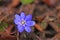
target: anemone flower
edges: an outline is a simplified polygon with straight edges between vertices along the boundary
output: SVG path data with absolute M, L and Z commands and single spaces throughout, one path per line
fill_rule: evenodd
M 19 32 L 23 32 L 24 30 L 29 33 L 31 32 L 31 27 L 35 25 L 35 23 L 36 22 L 32 21 L 32 15 L 31 14 L 27 15 L 26 16 L 24 12 L 21 12 L 20 15 L 16 14 L 15 15 L 14 23 L 17 25 L 17 28 Z

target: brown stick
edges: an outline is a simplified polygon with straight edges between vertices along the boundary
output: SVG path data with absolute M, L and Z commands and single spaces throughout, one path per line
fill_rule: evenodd
M 56 23 L 51 22 L 49 23 L 56 32 L 60 32 L 60 27 L 59 29 L 57 25 L 56 24 Z

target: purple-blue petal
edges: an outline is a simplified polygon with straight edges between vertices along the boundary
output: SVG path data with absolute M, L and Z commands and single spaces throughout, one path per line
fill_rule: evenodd
M 19 21 L 18 20 L 14 20 L 15 25 L 16 24 L 19 24 Z
M 25 13 L 23 12 L 21 12 L 20 17 L 21 15 L 21 19 L 25 19 Z
M 27 26 L 26 25 L 25 30 L 26 32 L 30 33 L 31 32 L 31 28 Z
M 35 25 L 35 21 L 27 21 L 26 24 L 28 26 L 34 26 Z
M 14 22 L 16 25 L 21 25 L 21 22 L 22 20 L 15 19 Z
M 25 19 L 26 21 L 30 21 L 32 19 L 32 15 L 27 15 Z
M 20 25 L 18 25 L 17 28 L 19 32 L 23 32 L 24 31 L 24 27 Z
M 17 14 L 15 14 L 15 19 L 20 20 L 20 16 Z

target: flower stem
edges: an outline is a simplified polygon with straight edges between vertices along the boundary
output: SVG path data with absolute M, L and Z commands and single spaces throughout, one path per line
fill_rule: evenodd
M 19 32 L 17 32 L 17 40 L 19 40 Z

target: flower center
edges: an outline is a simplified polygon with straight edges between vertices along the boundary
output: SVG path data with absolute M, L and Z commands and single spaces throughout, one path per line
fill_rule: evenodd
M 21 23 L 23 26 L 25 23 L 24 19 Z

